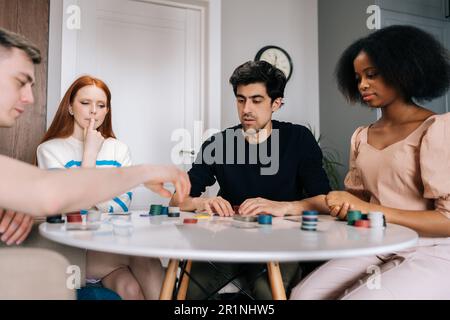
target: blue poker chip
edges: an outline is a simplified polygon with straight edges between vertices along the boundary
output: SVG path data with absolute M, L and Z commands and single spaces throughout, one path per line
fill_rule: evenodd
M 304 216 L 306 217 L 302 217 L 302 221 L 314 222 L 315 221 L 317 222 L 318 221 L 318 217 L 312 217 Z
M 258 223 L 264 225 L 271 225 L 272 223 L 272 216 L 270 215 L 259 215 L 258 218 Z
M 315 228 L 311 228 L 303 227 L 302 225 L 301 230 L 306 231 L 317 231 L 317 229 Z
M 302 226 L 317 226 L 317 223 L 315 222 L 304 222 L 303 221 Z
M 161 215 L 165 215 L 167 216 L 169 212 L 169 208 L 165 206 L 164 205 L 161 209 Z
M 312 211 L 303 211 L 303 216 L 317 216 L 319 215 L 318 211 L 314 211 L 310 210 Z
M 150 215 L 152 216 L 156 216 L 161 215 L 163 208 L 163 206 L 161 205 L 151 205 L 149 212 Z

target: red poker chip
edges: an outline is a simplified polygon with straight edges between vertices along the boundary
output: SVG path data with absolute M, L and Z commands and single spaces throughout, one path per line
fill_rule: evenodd
M 196 219 L 184 219 L 183 223 L 186 224 L 195 224 L 199 221 Z
M 357 221 L 356 221 L 354 225 L 356 226 L 354 227 L 369 228 L 370 228 L 370 221 L 368 220 L 359 220 Z
M 82 217 L 80 213 L 71 213 L 66 215 L 67 221 L 69 223 L 78 223 L 82 222 Z

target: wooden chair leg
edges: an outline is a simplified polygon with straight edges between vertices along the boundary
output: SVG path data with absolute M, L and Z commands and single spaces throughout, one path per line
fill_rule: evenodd
M 172 300 L 175 283 L 176 281 L 178 268 L 179 264 L 179 260 L 174 260 L 170 259 L 168 267 L 165 276 L 160 295 L 160 300 Z
M 192 265 L 192 261 L 190 260 L 188 260 L 186 266 L 185 271 L 186 273 L 182 277 L 180 286 L 178 291 L 177 300 L 184 300 L 186 299 L 187 291 L 189 284 L 190 279 L 187 273 L 190 273 L 191 271 Z
M 282 278 L 280 269 L 279 264 L 278 262 L 269 262 L 267 263 L 268 269 L 268 274 L 272 292 L 272 296 L 274 300 L 286 300 L 286 294 Z

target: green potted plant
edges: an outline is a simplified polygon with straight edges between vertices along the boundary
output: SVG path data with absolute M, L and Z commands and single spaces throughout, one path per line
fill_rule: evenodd
M 338 167 L 343 167 L 343 165 L 340 161 L 340 156 L 338 151 L 334 149 L 320 146 L 322 150 L 323 156 L 323 167 L 329 179 L 330 185 L 333 190 L 340 190 Z M 323 139 L 323 135 L 316 136 L 315 130 L 308 123 L 308 127 L 316 139 L 319 145 Z

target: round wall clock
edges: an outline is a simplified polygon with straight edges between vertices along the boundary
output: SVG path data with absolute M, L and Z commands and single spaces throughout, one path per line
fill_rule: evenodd
M 270 63 L 285 73 L 288 81 L 292 75 L 293 67 L 291 58 L 287 52 L 283 49 L 276 46 L 270 45 L 264 47 L 257 52 L 255 59 L 256 62 L 261 60 L 266 61 Z

